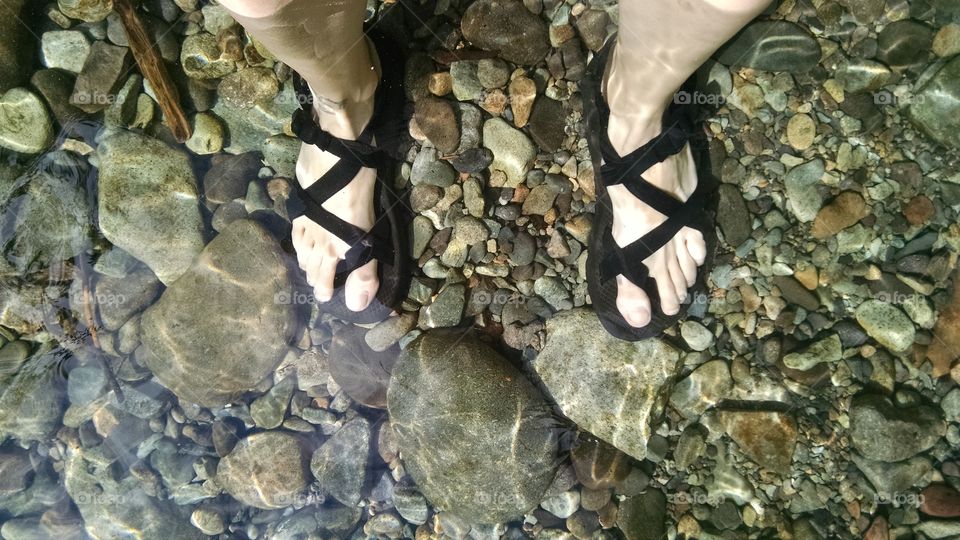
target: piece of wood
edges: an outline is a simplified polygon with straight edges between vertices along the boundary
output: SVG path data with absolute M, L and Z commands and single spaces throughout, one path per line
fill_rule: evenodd
M 119 15 L 126 33 L 132 54 L 144 78 L 150 82 L 163 113 L 165 122 L 179 142 L 184 142 L 191 137 L 191 127 L 181 107 L 179 93 L 171 78 L 157 46 L 152 41 L 130 0 L 114 0 L 114 9 Z

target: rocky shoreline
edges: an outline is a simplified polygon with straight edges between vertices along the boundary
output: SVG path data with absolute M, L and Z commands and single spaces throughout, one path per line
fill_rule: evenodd
M 384 30 L 408 38 L 409 150 L 395 184 L 408 192 L 416 273 L 401 314 L 371 327 L 349 326 L 316 309 L 289 247 L 287 210 L 299 145 L 288 124 L 296 103 L 289 72 L 215 4 L 196 0 L 145 0 L 138 11 L 180 89 L 194 135 L 180 145 L 165 126 L 154 91 L 138 72 L 111 0 L 60 0 L 40 7 L 7 0 L 0 11 L 0 236 L 0 535 L 7 540 L 46 538 L 454 538 L 633 539 L 868 538 L 872 540 L 960 537 L 960 288 L 957 283 L 960 242 L 960 12 L 950 0 L 777 2 L 698 71 L 695 99 L 705 110 L 712 174 L 721 181 L 718 224 L 721 240 L 706 296 L 692 299 L 688 318 L 660 338 L 633 344 L 610 338 L 589 309 L 584 266 L 596 195 L 578 87 L 588 61 L 616 28 L 616 4 L 521 0 L 369 4 Z

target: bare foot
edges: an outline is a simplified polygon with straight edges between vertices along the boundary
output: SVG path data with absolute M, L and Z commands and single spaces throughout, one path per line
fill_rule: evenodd
M 662 114 L 674 95 L 649 95 L 650 85 L 636 84 L 637 80 L 656 79 L 659 73 L 651 67 L 651 73 L 638 73 L 635 66 L 624 67 L 619 63 L 615 48 L 604 82 L 604 93 L 610 108 L 608 136 L 615 150 L 624 156 L 660 134 Z M 685 226 L 674 238 L 644 261 L 656 283 L 662 312 L 666 315 L 676 315 L 688 296 L 688 290 L 695 282 L 699 266 L 705 262 L 706 246 L 702 233 Z M 608 187 L 613 209 L 612 237 L 622 247 L 634 242 L 668 218 L 635 197 L 621 184 Z M 697 187 L 697 174 L 691 150 L 688 145 L 680 152 L 653 166 L 642 174 L 646 180 L 682 201 L 687 200 Z M 651 321 L 652 308 L 649 296 L 640 288 L 621 275 L 617 277 L 618 292 L 617 308 L 632 327 L 642 328 Z
M 301 216 L 293 220 L 292 240 L 297 253 L 300 268 L 306 272 L 307 281 L 313 287 L 317 302 L 327 302 L 332 298 L 337 265 L 344 257 L 351 246 L 307 217 Z M 356 89 L 355 97 L 332 107 L 315 107 L 315 118 L 323 129 L 337 137 L 350 140 L 356 139 L 369 121 L 373 110 L 373 100 L 378 77 L 375 69 L 360 66 L 371 73 L 369 87 Z M 324 203 L 322 207 L 349 223 L 368 231 L 374 226 L 375 213 L 373 205 L 374 188 L 377 180 L 375 169 L 362 168 L 349 184 Z M 350 273 L 345 284 L 345 299 L 347 308 L 356 312 L 363 311 L 376 295 L 379 285 L 377 274 L 377 262 L 373 260 Z M 309 187 L 335 164 L 340 158 L 313 145 L 303 144 L 296 168 L 297 180 L 303 188 Z M 315 96 L 315 104 L 322 100 Z

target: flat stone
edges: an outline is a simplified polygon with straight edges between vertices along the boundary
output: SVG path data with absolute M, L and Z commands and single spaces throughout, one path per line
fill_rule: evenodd
M 816 187 L 824 173 L 825 169 L 823 161 L 818 158 L 795 167 L 788 172 L 784 181 L 788 207 L 797 219 L 803 222 L 810 222 L 815 218 L 822 205 L 822 200 Z
M 926 83 L 917 91 L 909 110 L 909 119 L 935 141 L 949 147 L 960 148 L 960 78 L 960 55 L 949 61 Z
M 263 429 L 276 429 L 282 424 L 287 412 L 295 386 L 295 379 L 288 376 L 273 385 L 267 393 L 259 397 L 250 403 L 250 414 L 256 426 Z
M 921 481 L 923 477 L 931 472 L 934 466 L 924 457 L 918 456 L 902 461 L 892 463 L 870 460 L 852 452 L 850 458 L 873 486 L 878 496 L 889 499 L 896 495 L 910 490 Z
M 477 61 L 464 60 L 451 63 L 450 72 L 452 79 L 452 91 L 456 99 L 460 101 L 470 101 L 479 99 L 483 93 L 483 87 L 479 80 L 478 71 L 478 65 Z
M 887 84 L 891 76 L 891 71 L 886 65 L 872 60 L 862 59 L 853 59 L 840 65 L 835 72 L 835 77 L 842 85 L 845 91 L 849 93 L 870 92 L 878 90 Z
M 513 114 L 513 124 L 518 128 L 522 128 L 528 123 L 537 92 L 536 85 L 533 80 L 525 76 L 518 76 L 511 81 L 509 88 L 509 94 L 511 110 Z
M 315 451 L 311 460 L 311 470 L 324 491 L 345 505 L 354 507 L 360 500 L 367 472 L 371 432 L 369 424 L 364 418 L 359 417 L 347 423 L 333 434 L 322 446 Z
M 593 490 L 606 490 L 621 484 L 631 472 L 630 458 L 624 453 L 597 438 L 581 436 L 579 443 L 570 451 L 571 461 L 578 480 L 586 487 Z
M 930 448 L 943 436 L 946 427 L 940 411 L 930 406 L 922 404 L 911 407 L 896 406 L 883 396 L 870 394 L 855 397 L 850 410 L 850 439 L 853 447 L 865 457 L 876 461 L 895 462 L 907 459 Z
M 121 79 L 127 74 L 129 51 L 126 47 L 118 47 L 98 40 L 92 46 L 75 84 L 73 93 L 69 102 L 87 113 L 95 113 L 103 110 L 113 103 L 116 91 L 125 80 Z
M 515 187 L 521 183 L 529 170 L 536 156 L 536 148 L 524 133 L 512 127 L 500 118 L 492 118 L 483 123 L 483 145 L 493 153 L 494 159 L 490 166 L 491 170 L 503 172 L 506 176 L 506 187 Z
M 410 175 L 410 181 L 414 185 L 426 184 L 441 187 L 448 187 L 454 183 L 456 179 L 456 172 L 450 164 L 443 160 L 439 159 L 437 149 L 429 147 L 423 147 L 414 160 Z
M 529 11 L 521 2 L 514 0 L 480 0 L 471 4 L 464 13 L 461 22 L 462 31 L 465 39 L 482 49 L 498 52 L 500 57 L 510 62 L 523 65 L 533 65 L 544 59 L 550 48 L 548 30 L 546 22 Z
M 805 72 L 819 64 L 821 53 L 819 44 L 807 31 L 797 24 L 786 21 L 764 21 L 760 20 L 750 24 L 724 45 L 714 55 L 717 61 L 725 65 L 743 66 L 766 71 Z
M 31 441 L 47 441 L 59 429 L 66 398 L 62 377 L 59 373 L 60 355 L 68 354 L 63 350 L 57 349 L 49 353 L 31 358 L 22 364 L 19 370 L 0 393 L 0 438 L 7 436 L 17 439 L 23 443 Z
M 825 207 L 818 211 L 811 228 L 811 233 L 815 238 L 823 240 L 835 235 L 844 229 L 853 225 L 858 222 L 869 214 L 869 209 L 862 195 L 853 191 L 846 191 L 841 193 Z
M 543 96 L 535 101 L 530 117 L 529 128 L 531 136 L 541 150 L 551 153 L 559 149 L 565 138 L 566 116 L 561 102 Z
M 335 332 L 330 349 L 328 368 L 333 379 L 350 398 L 365 406 L 382 409 L 386 407 L 386 394 L 391 372 L 399 351 L 397 347 L 389 346 L 377 352 L 367 345 L 365 338 L 366 332 L 357 327 L 346 327 Z M 413 317 L 403 318 L 410 326 L 407 331 L 415 325 Z M 401 318 L 392 318 L 389 320 L 401 320 Z M 397 340 L 403 335 L 396 336 Z
M 503 87 L 509 80 L 510 74 L 510 70 L 506 62 L 497 58 L 492 59 L 482 59 L 478 61 L 478 69 L 477 73 L 479 81 L 486 89 L 490 90 Z
M 666 386 L 679 367 L 679 353 L 659 338 L 632 343 L 618 340 L 604 331 L 593 310 L 577 309 L 560 313 L 546 322 L 546 344 L 532 364 L 543 383 L 565 415 L 581 427 L 637 459 L 646 458 L 646 445 L 651 433 L 648 421 L 663 406 L 660 397 L 667 391 Z
M 0 146 L 23 154 L 37 154 L 45 150 L 53 142 L 54 132 L 49 112 L 41 99 L 29 90 L 22 88 L 12 88 L 0 97 Z
M 733 387 L 733 381 L 731 377 L 729 368 L 724 360 L 711 360 L 699 366 L 686 377 L 677 382 L 669 398 L 670 405 L 679 413 L 687 419 L 695 419 L 715 404 L 729 395 Z
M 878 300 L 871 299 L 864 302 L 856 309 L 856 320 L 866 332 L 879 343 L 894 352 L 902 352 L 908 349 L 914 342 L 916 333 L 913 323 L 902 311 L 892 304 Z
M 180 57 L 180 63 L 185 74 L 189 77 L 202 80 L 222 78 L 234 72 L 237 67 L 234 62 L 221 56 L 216 36 L 205 32 L 199 32 L 185 38 L 182 45 Z
M 749 238 L 752 231 L 751 217 L 739 188 L 731 184 L 721 184 L 718 189 L 719 197 L 717 220 L 726 241 L 730 245 L 735 247 L 740 245 Z
M 946 518 L 951 518 L 960 517 L 960 493 L 953 487 L 944 483 L 936 483 L 926 487 L 920 494 L 922 498 L 920 506 L 920 511 L 927 515 Z
M 0 449 L 0 497 L 4 497 L 26 489 L 29 484 L 30 476 L 33 471 L 33 467 L 30 460 L 29 455 L 26 451 L 15 448 L 8 447 Z
M 798 429 L 795 421 L 789 414 L 771 411 L 725 411 L 717 411 L 718 420 L 725 431 L 748 457 L 763 467 L 779 474 L 789 473 L 798 436 Z
M 603 9 L 588 9 L 582 13 L 576 22 L 576 27 L 585 45 L 592 51 L 599 51 L 602 47 L 607 37 L 607 26 L 610 21 L 609 15 Z
M 44 65 L 49 68 L 63 69 L 75 73 L 80 73 L 91 48 L 90 44 L 87 38 L 82 32 L 70 30 L 45 32 L 41 37 L 41 49 Z
M 431 143 L 444 153 L 449 154 L 456 151 L 460 142 L 460 134 L 452 105 L 449 101 L 431 97 L 425 97 L 416 102 L 414 116 L 418 126 Z
M 788 353 L 782 359 L 784 364 L 791 369 L 802 370 L 808 370 L 822 363 L 832 363 L 839 362 L 842 357 L 842 349 L 840 338 L 835 333 L 825 338 L 815 342 L 806 347 L 801 351 Z
M 616 521 L 617 527 L 623 533 L 625 540 L 657 540 L 666 536 L 666 498 L 661 490 L 651 489 L 639 495 L 627 498 L 620 503 Z
M 245 196 L 248 183 L 257 178 L 258 171 L 262 166 L 260 155 L 251 152 L 238 155 L 220 154 L 211 157 L 211 166 L 203 178 L 203 188 L 206 199 L 220 205 Z
M 681 323 L 680 329 L 681 335 L 689 347 L 695 351 L 703 351 L 709 348 L 714 343 L 714 337 L 711 331 L 698 322 L 693 320 L 687 320 Z
M 550 406 L 522 373 L 471 334 L 443 331 L 424 334 L 406 348 L 394 368 L 388 396 L 390 419 L 407 472 L 434 506 L 475 523 L 498 523 L 517 519 L 538 505 L 555 476 L 558 452 L 556 431 L 552 427 Z
M 791 117 L 787 125 L 787 139 L 791 146 L 797 150 L 805 150 L 811 146 L 816 135 L 816 124 L 810 116 L 802 113 L 798 113 Z
M 162 282 L 169 285 L 185 272 L 203 247 L 203 225 L 200 215 L 197 190 L 192 167 L 184 152 L 171 148 L 161 141 L 133 132 L 119 131 L 110 135 L 100 143 L 97 153 L 99 173 L 99 226 L 104 235 L 113 243 L 148 265 Z
M 293 306 L 288 300 L 292 286 L 289 275 L 289 257 L 281 253 L 277 240 L 260 225 L 250 220 L 241 219 L 234 222 L 207 246 L 184 276 L 166 289 L 160 299 L 143 314 L 141 325 L 142 353 L 138 355 L 161 383 L 185 400 L 205 406 L 220 406 L 231 402 L 253 387 L 274 370 L 286 352 L 296 326 Z M 218 313 L 218 318 L 210 318 L 209 313 Z
M 465 286 L 458 284 L 448 284 L 442 288 L 430 305 L 421 310 L 418 326 L 425 329 L 458 326 L 462 321 L 463 310 L 465 303 Z
M 300 442 L 292 435 L 278 431 L 267 431 L 251 435 L 240 441 L 232 451 L 218 463 L 216 479 L 227 493 L 244 504 L 264 509 L 283 508 L 295 504 L 300 493 L 307 485 L 308 472 L 305 453 Z
M 877 58 L 894 69 L 900 69 L 921 64 L 925 61 L 929 54 L 933 39 L 933 30 L 925 24 L 912 20 L 899 20 L 886 25 L 877 37 L 878 45 Z
M 772 282 L 779 289 L 784 299 L 791 303 L 801 307 L 809 311 L 815 311 L 820 307 L 820 302 L 816 295 L 812 293 L 801 283 L 795 278 L 791 276 L 774 276 Z

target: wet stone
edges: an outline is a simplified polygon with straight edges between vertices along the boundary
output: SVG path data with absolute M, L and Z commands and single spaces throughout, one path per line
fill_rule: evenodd
M 810 34 L 797 24 L 786 21 L 756 21 L 749 25 L 721 48 L 714 56 L 721 64 L 743 66 L 768 71 L 805 72 L 816 66 L 820 59 L 820 46 Z
M 90 52 L 90 44 L 83 32 L 72 31 L 57 31 L 45 32 L 41 37 L 41 49 L 44 65 L 49 68 L 58 68 L 74 73 L 80 73 L 87 57 Z
M 866 332 L 879 343 L 894 352 L 903 352 L 913 344 L 916 332 L 913 324 L 910 320 L 902 311 L 892 304 L 878 300 L 866 300 L 856 310 L 856 320 Z
M 920 22 L 909 20 L 900 20 L 889 24 L 878 34 L 878 51 L 877 58 L 892 68 L 904 68 L 922 63 L 927 57 L 932 44 L 933 32 L 930 27 Z
M 719 188 L 719 198 L 717 221 L 728 244 L 735 247 L 743 243 L 750 235 L 752 231 L 750 215 L 739 189 L 731 184 L 722 184 Z
M 220 461 L 217 470 L 217 480 L 229 494 L 244 504 L 264 509 L 283 508 L 297 502 L 296 497 L 306 486 L 308 473 L 304 453 L 300 443 L 294 436 L 278 431 L 268 431 L 249 436 L 238 443 L 232 451 Z
M 431 97 L 426 97 L 416 102 L 414 116 L 418 126 L 434 146 L 446 155 L 455 152 L 460 142 L 460 136 L 453 108 L 449 101 Z
M 483 125 L 483 145 L 493 153 L 494 159 L 490 166 L 492 170 L 502 171 L 506 176 L 506 187 L 515 187 L 522 182 L 526 173 L 530 168 L 536 155 L 536 149 L 524 133 L 512 127 L 500 118 L 490 118 Z
M 41 99 L 33 93 L 23 88 L 13 88 L 0 97 L 0 146 L 23 154 L 37 154 L 46 149 L 53 141 L 54 133 L 50 115 Z
M 129 50 L 125 47 L 119 47 L 98 41 L 92 45 L 91 50 L 76 81 L 70 103 L 89 113 L 95 113 L 107 108 L 111 103 L 115 92 L 122 82 L 121 78 L 127 73 Z
M 818 211 L 811 228 L 811 234 L 818 239 L 826 239 L 835 235 L 842 230 L 855 224 L 869 214 L 869 209 L 864 199 L 859 193 L 851 191 L 841 192 L 832 202 Z
M 531 114 L 529 124 L 529 130 L 534 141 L 544 152 L 554 152 L 559 149 L 565 137 L 564 128 L 566 124 L 566 117 L 561 103 L 544 96 L 535 101 Z
M 362 329 L 354 326 L 335 331 L 330 350 L 328 369 L 332 378 L 351 399 L 371 408 L 386 408 L 386 395 L 390 374 L 397 357 L 397 349 L 389 345 L 378 352 L 368 346 Z M 390 319 L 400 323 L 387 340 L 395 342 L 415 326 L 414 316 L 406 316 Z
M 218 79 L 226 76 L 235 71 L 236 67 L 235 62 L 221 57 L 216 36 L 205 32 L 201 32 L 187 37 L 182 44 L 180 62 L 185 74 L 189 77 L 196 79 Z
M 883 396 L 867 394 L 854 399 L 850 412 L 850 433 L 852 446 L 865 457 L 869 459 L 886 462 L 895 462 L 909 458 L 933 446 L 944 435 L 945 427 L 940 411 L 930 406 L 921 404 L 913 407 L 896 406 Z
M 449 284 L 440 291 L 431 304 L 421 311 L 418 326 L 425 329 L 456 326 L 460 324 L 465 302 L 465 286 L 457 284 Z
M 410 180 L 413 185 L 426 184 L 441 187 L 447 187 L 453 184 L 456 178 L 456 172 L 447 162 L 440 159 L 436 148 L 424 147 L 417 155 L 412 166 Z
M 461 23 L 464 38 L 482 49 L 498 52 L 500 57 L 510 62 L 523 65 L 533 65 L 542 60 L 550 48 L 547 25 L 544 20 L 530 12 L 521 2 L 514 0 L 481 0 L 471 4 L 464 13 Z
M 803 222 L 813 221 L 823 202 L 816 187 L 825 170 L 823 160 L 816 159 L 795 167 L 788 172 L 784 181 L 786 189 L 786 196 L 789 208 L 796 218 Z
M 223 204 L 244 196 L 249 182 L 257 177 L 258 170 L 262 167 L 260 157 L 255 153 L 245 153 L 240 155 L 222 154 L 214 155 L 211 159 L 211 166 L 203 178 L 204 194 L 209 201 L 219 204 Z
M 68 17 L 92 23 L 99 22 L 105 19 L 113 10 L 113 0 L 58 0 L 57 4 L 60 10 Z
M 271 69 L 255 67 L 249 67 L 240 71 L 228 75 L 222 79 L 217 89 L 218 95 L 232 106 L 243 109 L 249 109 L 260 103 L 269 101 L 276 97 L 279 90 L 279 83 Z
M 796 421 L 788 413 L 760 411 L 725 411 L 718 411 L 718 418 L 725 432 L 732 438 L 748 457 L 760 465 L 774 472 L 781 474 L 789 473 L 798 436 Z
M 917 92 L 909 110 L 909 116 L 912 122 L 922 129 L 925 133 L 935 141 L 949 147 L 960 148 L 960 79 L 960 56 L 952 59 L 942 68 Z
M 362 495 L 361 490 L 365 482 L 368 465 L 368 455 L 370 451 L 370 439 L 371 435 L 369 423 L 361 417 L 348 422 L 330 437 L 313 455 L 310 466 L 314 476 L 319 482 L 323 490 L 345 505 L 353 506 L 358 503 Z

